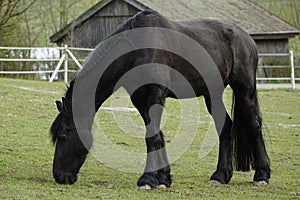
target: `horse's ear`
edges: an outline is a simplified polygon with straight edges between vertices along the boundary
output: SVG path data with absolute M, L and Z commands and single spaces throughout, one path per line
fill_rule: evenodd
M 55 101 L 57 108 L 60 113 L 63 111 L 63 106 L 62 102 L 58 101 Z
M 64 111 L 68 112 L 69 110 L 70 112 L 72 108 L 71 105 L 70 101 L 64 97 L 62 97 L 62 103 Z

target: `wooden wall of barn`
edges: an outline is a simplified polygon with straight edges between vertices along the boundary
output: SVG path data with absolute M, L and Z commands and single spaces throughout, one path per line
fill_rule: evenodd
M 275 39 L 271 40 L 266 39 L 262 40 L 255 40 L 256 43 L 258 48 L 259 53 L 288 53 L 289 51 L 288 39 Z
M 128 4 L 124 2 L 119 0 L 115 0 L 106 6 L 97 13 L 84 22 L 73 31 L 67 35 L 64 39 L 64 44 L 67 44 L 68 46 L 77 47 L 93 48 L 97 46 L 107 35 L 113 32 L 116 28 L 130 17 L 136 14 L 139 10 Z

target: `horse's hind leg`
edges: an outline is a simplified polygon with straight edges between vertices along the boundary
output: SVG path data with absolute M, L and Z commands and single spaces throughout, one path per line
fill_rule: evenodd
M 246 171 L 250 170 L 250 164 L 255 169 L 254 184 L 260 185 L 264 185 L 269 182 L 270 174 L 270 165 L 263 138 L 262 131 L 262 119 L 260 114 L 256 88 L 255 71 L 249 72 L 250 66 L 244 65 L 245 70 L 237 70 L 238 74 L 232 74 L 230 86 L 232 87 L 234 94 L 234 99 L 235 103 L 234 108 L 234 114 L 233 129 L 232 129 L 234 153 L 236 169 L 240 171 Z
M 139 89 L 131 96 L 131 100 L 142 116 L 145 123 L 146 129 L 146 135 L 147 155 L 146 166 L 143 175 L 139 179 L 137 183 L 138 187 L 148 189 L 159 187 L 168 187 L 171 185 L 171 181 L 170 168 L 165 147 L 165 143 L 163 134 L 160 129 L 160 125 L 161 117 L 163 111 L 163 107 L 165 102 L 164 90 L 159 86 L 148 85 L 150 86 L 145 86 Z
M 232 176 L 233 171 L 232 166 L 232 152 L 231 135 L 232 121 L 227 112 L 226 111 L 226 116 L 222 130 L 220 135 L 219 136 L 219 155 L 218 160 L 217 169 L 213 174 L 210 179 L 210 183 L 212 184 L 216 184 L 223 183 L 221 184 L 229 183 L 230 180 Z M 211 102 L 210 97 L 206 96 L 205 99 L 206 106 L 210 114 L 212 114 L 211 107 Z M 216 119 L 214 123 L 217 123 Z

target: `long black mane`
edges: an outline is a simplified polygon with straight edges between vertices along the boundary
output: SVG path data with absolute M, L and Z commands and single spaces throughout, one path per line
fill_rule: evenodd
M 59 129 L 62 121 L 62 115 L 63 114 L 59 113 L 53 122 L 50 128 L 50 134 L 52 141 L 53 144 L 55 144 L 57 137 L 59 133 Z
M 72 113 L 70 109 L 66 109 L 72 107 L 71 103 L 72 101 L 72 96 L 75 79 L 73 79 L 67 87 L 65 94 L 62 98 L 62 103 L 61 105 L 65 104 L 64 107 L 58 108 L 59 111 L 60 112 L 55 119 L 50 128 L 50 135 L 53 143 L 55 143 L 57 139 L 59 133 L 59 129 L 62 123 L 63 111 L 65 116 L 72 116 Z M 60 101 L 56 101 L 57 105 L 59 102 Z M 58 105 L 56 106 L 58 107 Z M 66 105 L 67 104 L 69 105 Z

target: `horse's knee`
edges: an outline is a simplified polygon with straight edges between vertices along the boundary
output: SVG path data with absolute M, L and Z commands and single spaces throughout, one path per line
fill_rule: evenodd
M 162 143 L 163 141 L 163 140 L 159 133 L 154 135 L 150 137 L 147 137 L 146 139 L 146 143 L 151 145 L 151 146 L 155 145 L 156 146 Z
M 152 135 L 148 137 L 146 137 L 146 145 L 147 143 L 148 152 L 156 151 L 157 150 L 164 147 L 165 144 L 163 135 L 161 131 L 159 133 Z

